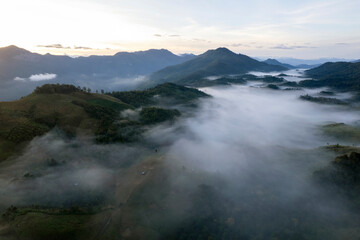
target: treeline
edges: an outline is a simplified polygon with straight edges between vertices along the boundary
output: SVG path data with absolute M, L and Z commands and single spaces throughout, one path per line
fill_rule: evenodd
M 77 86 L 77 87 L 73 85 L 67 84 L 44 84 L 46 85 L 38 86 L 34 91 L 34 93 L 43 94 L 52 94 L 56 93 L 61 94 L 68 94 L 76 92 L 84 92 L 91 93 L 92 91 L 90 88 Z M 100 91 L 101 94 L 105 94 L 105 92 L 102 88 Z M 95 93 L 99 93 L 99 91 L 95 89 Z

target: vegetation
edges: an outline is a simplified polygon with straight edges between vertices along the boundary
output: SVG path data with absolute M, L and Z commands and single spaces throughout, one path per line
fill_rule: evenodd
M 242 54 L 236 54 L 225 48 L 219 48 L 215 50 L 210 50 L 203 54 L 191 60 L 181 64 L 165 68 L 152 74 L 150 78 L 152 84 L 155 85 L 159 83 L 170 82 L 177 83 L 183 85 L 187 85 L 195 80 L 202 79 L 209 76 L 215 76 L 229 74 L 244 74 L 249 71 L 265 71 L 263 72 L 287 70 L 287 68 L 280 66 L 270 65 L 266 63 L 258 61 Z
M 8 235 L 16 236 L 16 239 L 25 240 L 29 239 L 44 240 L 52 239 L 57 240 L 70 239 L 68 240 L 89 239 L 94 236 L 95 232 L 91 229 L 99 224 L 93 220 L 93 217 L 98 211 L 91 209 L 82 209 L 75 207 L 67 209 L 43 208 L 36 206 L 21 208 L 17 208 L 12 206 L 2 214 L 2 220 L 7 223 L 7 229 Z M 0 237 L 4 237 L 0 232 Z
M 117 92 L 108 93 L 109 95 L 114 97 L 120 100 L 125 103 L 131 104 L 133 106 L 138 107 L 145 106 L 154 105 L 158 104 L 161 99 L 159 98 L 166 98 L 174 104 L 185 104 L 202 97 L 208 97 L 210 96 L 196 89 L 189 88 L 171 83 L 165 83 L 149 89 L 142 91 Z
M 274 90 L 279 90 L 280 89 L 277 85 L 273 84 L 269 84 L 268 83 L 267 88 Z
M 337 62 L 335 63 L 326 63 L 316 68 L 311 69 L 306 71 L 306 75 L 317 80 L 305 80 L 300 82 L 299 84 L 304 87 L 322 87 L 327 86 L 337 90 L 348 91 L 360 91 L 360 63 Z
M 153 107 L 144 107 L 140 112 L 140 121 L 145 124 L 153 124 L 162 122 L 170 120 L 173 120 L 175 117 L 180 116 L 180 112 L 177 110 L 176 109 L 172 110 L 165 109 Z
M 83 89 L 71 85 L 47 84 L 37 88 L 33 93 L 14 102 L 0 102 L 0 119 L 2 123 L 0 126 L 0 161 L 4 160 L 16 152 L 20 152 L 24 145 L 35 137 L 43 135 L 56 126 L 71 136 L 81 133 L 96 137 L 97 142 L 105 143 L 114 141 L 125 142 L 133 140 L 142 132 L 142 126 L 172 119 L 180 114 L 178 110 L 170 110 L 155 108 L 143 108 L 140 113 L 141 117 L 141 121 L 135 121 L 120 117 L 120 112 L 127 109 L 135 109 L 139 107 L 155 105 L 159 103 L 164 104 L 167 102 L 174 104 L 187 104 L 201 97 L 207 97 L 210 96 L 196 89 L 189 88 L 168 83 L 143 91 L 121 92 L 115 92 L 111 94 L 97 94 L 89 93 L 87 89 Z
M 343 196 L 347 197 L 357 205 L 360 200 L 360 152 L 351 152 L 346 154 L 336 157 L 334 161 L 328 166 L 315 172 L 315 177 L 319 180 L 319 184 L 327 185 L 329 186 Z
M 353 143 L 359 143 L 360 141 L 360 128 L 355 126 L 351 126 L 343 123 L 335 123 L 333 124 L 329 124 L 322 127 L 322 131 L 327 135 L 332 137 L 337 140 L 345 141 Z
M 36 88 L 34 91 L 34 93 L 41 94 L 52 94 L 56 93 L 61 94 L 68 94 L 77 92 L 81 92 L 82 90 L 72 85 L 62 84 L 46 84 Z
M 320 94 L 322 95 L 331 96 L 335 95 L 335 93 L 331 91 L 321 91 Z
M 360 148 L 353 146 L 348 146 L 337 144 L 333 145 L 330 145 L 322 147 L 324 149 L 328 151 L 335 152 L 333 153 L 340 154 L 346 154 L 352 152 L 360 152 Z
M 296 83 L 298 82 L 289 81 L 287 81 L 283 83 L 279 86 L 295 87 L 299 87 L 300 86 Z
M 308 95 L 302 95 L 301 97 L 300 95 L 300 99 L 307 101 L 323 104 L 327 104 L 342 105 L 347 105 L 348 103 L 344 101 L 334 98 L 319 97 L 315 97 Z

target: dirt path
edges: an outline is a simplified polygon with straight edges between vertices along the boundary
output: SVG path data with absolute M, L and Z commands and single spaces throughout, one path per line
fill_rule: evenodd
M 162 156 L 152 156 L 131 167 L 127 169 L 121 169 L 116 172 L 116 188 L 115 197 L 116 201 L 114 210 L 110 213 L 108 217 L 104 222 L 104 224 L 92 240 L 101 240 L 103 236 L 113 221 L 114 218 L 120 218 L 121 214 L 122 207 L 127 204 L 128 199 L 129 199 L 134 191 L 150 178 L 152 177 L 154 171 L 159 164 L 163 161 L 164 157 Z

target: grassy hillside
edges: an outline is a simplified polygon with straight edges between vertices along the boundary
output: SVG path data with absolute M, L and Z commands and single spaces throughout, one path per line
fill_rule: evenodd
M 95 136 L 97 141 L 104 143 L 116 141 L 124 142 L 130 141 L 141 132 L 141 127 L 150 124 L 157 123 L 173 119 L 181 114 L 177 110 L 153 109 L 148 109 L 138 110 L 137 108 L 145 106 L 156 106 L 160 96 L 167 100 L 171 105 L 189 103 L 194 100 L 201 97 L 207 97 L 208 95 L 200 91 L 173 84 L 164 84 L 150 90 L 129 92 L 115 92 L 111 94 L 95 94 L 86 92 L 71 85 L 61 85 L 47 84 L 37 88 L 32 94 L 16 101 L 10 102 L 0 102 L 0 120 L 2 124 L 0 126 L 0 162 L 13 154 L 20 151 L 27 143 L 35 137 L 43 135 L 55 127 L 59 128 L 69 135 L 73 136 L 78 135 Z M 139 120 L 134 120 L 120 115 L 120 112 L 127 109 L 141 116 Z
M 42 135 L 56 126 L 60 128 L 70 135 L 81 134 L 93 135 L 102 132 L 114 120 L 116 112 L 125 109 L 134 108 L 124 103 L 117 99 L 107 95 L 94 94 L 88 93 L 78 89 L 71 85 L 45 85 L 36 89 L 33 94 L 12 102 L 0 102 L 0 120 L 2 124 L 0 126 L 0 160 L 4 160 L 14 152 L 22 148 L 23 144 L 38 136 Z

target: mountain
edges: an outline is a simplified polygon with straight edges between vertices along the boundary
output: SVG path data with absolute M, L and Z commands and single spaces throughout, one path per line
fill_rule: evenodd
M 289 64 L 295 66 L 301 65 L 308 66 L 312 66 L 316 65 L 319 66 L 327 62 L 349 62 L 355 59 L 332 58 L 328 58 L 310 59 L 302 59 L 292 58 L 280 57 L 275 59 L 283 63 Z
M 126 77 L 138 75 L 145 75 L 153 72 L 170 65 L 178 64 L 193 58 L 193 55 L 178 56 L 165 49 L 156 50 L 152 49 L 147 51 L 131 52 L 120 52 L 112 56 L 95 56 L 72 58 L 68 56 L 60 56 L 48 54 L 42 55 L 36 53 L 32 53 L 24 49 L 19 48 L 15 46 L 0 48 L 0 81 L 8 80 L 12 80 L 16 77 L 27 78 L 34 74 L 47 73 L 51 73 L 55 74 L 60 78 L 69 75 L 95 75 L 113 77 Z
M 332 78 L 352 78 L 356 79 L 356 78 L 360 80 L 360 63 L 338 62 L 332 63 L 334 62 L 328 62 L 316 68 L 311 69 L 306 71 L 306 74 L 309 76 L 320 80 Z
M 286 67 L 270 65 L 266 63 L 260 62 L 245 55 L 235 53 L 225 48 L 219 48 L 215 50 L 210 50 L 189 61 L 173 66 L 167 67 L 157 72 L 153 73 L 150 77 L 149 84 L 154 85 L 159 84 L 157 83 L 172 82 L 182 84 L 187 84 L 195 79 L 201 79 L 208 76 L 231 74 L 240 74 L 252 71 L 261 71 L 266 72 L 287 70 Z
M 15 77 L 19 77 L 26 78 L 32 75 L 42 73 L 54 73 L 59 74 L 64 71 L 64 69 L 73 67 L 73 59 L 67 56 L 56 56 L 48 54 L 44 55 L 37 54 L 18 47 L 12 45 L 4 48 L 0 48 L 0 82 L 8 81 L 12 81 Z
M 99 90 L 104 89 L 108 91 L 117 90 L 128 90 L 135 89 L 141 82 L 145 80 L 144 76 L 168 66 L 182 63 L 195 57 L 189 54 L 178 56 L 165 49 L 158 50 L 154 49 L 145 51 L 131 52 L 120 52 L 112 56 L 94 56 L 73 58 L 68 56 L 62 56 L 47 54 L 43 55 L 35 53 L 13 46 L 0 48 L 0 101 L 9 100 L 13 100 L 25 95 L 29 94 L 38 86 L 48 83 L 63 83 L 84 86 Z
M 300 85 L 306 87 L 321 87 L 326 86 L 331 87 L 335 89 L 346 91 L 360 91 L 360 63 L 340 62 L 336 62 L 334 63 L 330 62 L 322 65 L 316 68 L 310 69 L 305 72 L 307 76 L 316 79 L 314 80 L 305 80 L 300 82 Z
M 262 62 L 269 64 L 270 65 L 282 66 L 289 69 L 293 69 L 296 68 L 296 67 L 289 64 L 282 63 L 278 61 L 275 59 L 270 59 L 270 58 Z

